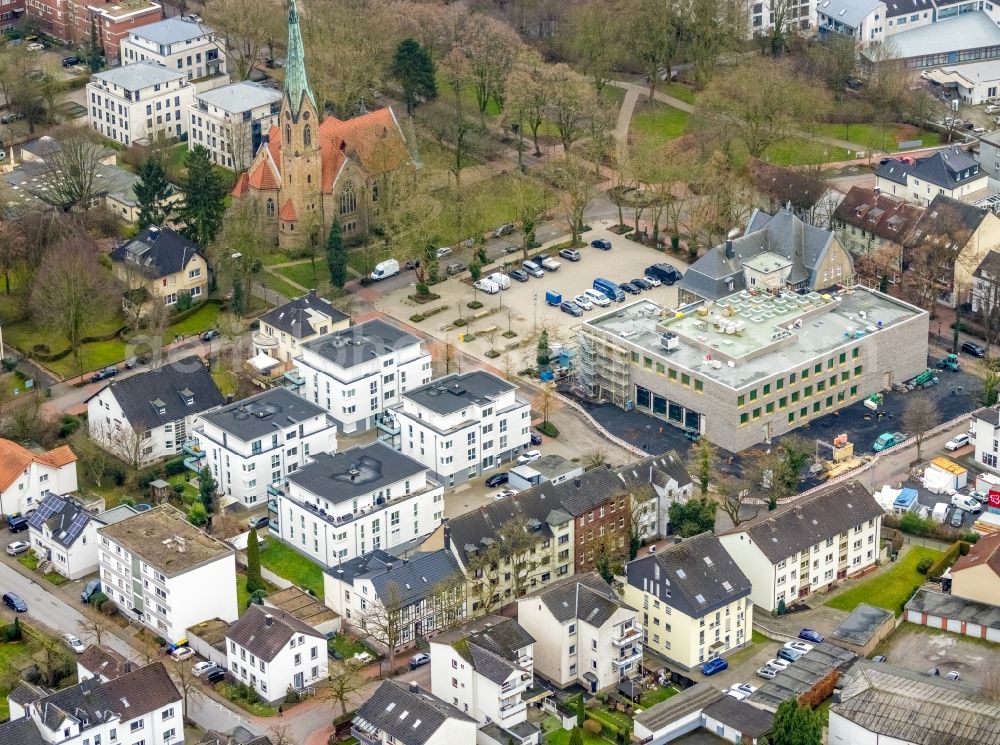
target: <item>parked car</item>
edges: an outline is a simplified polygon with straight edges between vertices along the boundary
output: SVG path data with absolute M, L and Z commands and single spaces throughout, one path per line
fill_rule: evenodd
M 517 463 L 520 465 L 530 463 L 541 458 L 541 453 L 537 450 L 530 450 L 525 452 L 517 458 Z
M 500 491 L 495 494 L 493 498 L 498 501 L 502 500 L 515 495 L 519 492 L 513 489 L 506 489 Z
M 504 237 L 514 232 L 515 226 L 511 223 L 506 223 L 499 226 L 494 230 L 493 235 L 496 238 Z
M 478 290 L 492 295 L 500 292 L 500 286 L 491 280 L 483 278 L 473 283 L 473 287 Z
M 373 281 L 379 281 L 400 274 L 400 266 L 398 260 L 394 259 L 388 259 L 378 263 L 368 277 Z
M 988 115 L 993 114 L 1000 112 L 1000 106 L 991 104 L 984 107 L 984 113 Z
M 592 310 L 594 306 L 590 299 L 584 294 L 573 296 L 572 301 L 583 310 Z
M 603 239 L 596 239 L 591 242 L 591 246 L 603 250 L 612 250 L 612 245 L 609 240 Z
M 509 276 L 513 279 L 520 282 L 527 282 L 529 279 L 529 274 L 522 269 L 515 269 L 509 272 Z
M 757 687 L 752 685 L 748 683 L 741 683 L 731 686 L 731 690 L 737 690 L 747 694 L 749 696 L 757 690 Z
M 643 278 L 634 278 L 630 280 L 630 283 L 638 287 L 642 290 L 648 290 L 654 286 Z
M 173 649 L 170 653 L 170 658 L 177 662 L 180 662 L 194 656 L 194 652 L 190 647 L 183 646 Z
M 599 307 L 606 307 L 610 305 L 611 301 L 607 296 L 607 295 L 600 291 L 595 289 L 586 289 L 583 294 L 588 299 L 595 305 Z
M 528 274 L 537 278 L 544 277 L 545 273 L 540 266 L 532 261 L 524 261 L 522 264 L 522 269 Z
M 436 249 L 436 258 L 441 259 L 452 255 L 454 250 L 450 247 L 441 247 Z
M 575 262 L 581 260 L 581 255 L 579 251 L 575 249 L 570 248 L 566 248 L 559 251 L 559 255 L 567 260 Z
M 200 337 L 201 341 L 205 342 L 209 342 L 219 337 L 221 333 L 215 329 L 211 329 L 202 333 Z
M 81 64 L 83 61 L 83 59 L 77 56 L 67 56 L 62 58 L 61 65 L 64 67 L 70 67 Z
M 42 51 L 45 47 L 43 43 L 37 42 L 33 42 L 28 44 L 26 48 L 29 51 Z
M 551 272 L 557 271 L 561 264 L 561 263 L 544 254 L 539 254 L 532 258 L 534 263 L 535 263 L 545 270 Z
M 955 528 L 960 528 L 962 525 L 965 518 L 965 512 L 961 509 L 955 509 L 952 514 L 950 521 L 950 525 Z
M 682 279 L 682 275 L 673 265 L 663 262 L 648 266 L 643 274 L 648 277 L 653 277 L 659 279 L 663 284 L 672 285 Z
M 195 664 L 192 668 L 192 674 L 196 677 L 200 677 L 217 666 L 215 663 L 208 661 L 203 661 Z
M 91 376 L 90 382 L 94 383 L 114 376 L 118 374 L 117 368 L 113 366 L 108 366 L 98 371 Z
M 578 317 L 583 315 L 583 311 L 581 308 L 571 301 L 563 301 L 560 305 L 560 310 L 574 317 Z
M 430 655 L 425 653 L 419 653 L 410 657 L 409 665 L 410 669 L 414 670 L 430 662 Z
M 944 676 L 946 680 L 955 681 L 961 681 L 960 675 L 958 671 L 950 671 Z
M 710 676 L 728 668 L 728 663 L 724 658 L 719 657 L 706 661 L 701 668 L 702 674 L 706 676 Z
M 5 124 L 9 124 L 16 121 L 20 120 L 24 118 L 23 114 L 19 112 L 8 112 L 0 117 L 0 123 Z
M 636 286 L 628 282 L 623 282 L 618 285 L 621 290 L 627 293 L 636 295 L 640 293 L 641 290 Z
M 776 677 L 778 671 L 773 668 L 766 666 L 758 669 L 756 674 L 760 677 L 765 679 L 770 680 Z
M 981 491 L 971 491 L 968 496 L 977 501 L 981 504 L 985 504 L 988 500 L 988 493 Z
M 261 516 L 253 517 L 248 519 L 247 523 L 249 528 L 258 529 L 266 528 L 269 523 L 269 518 L 266 514 Z
M 798 638 L 810 642 L 817 644 L 824 642 L 824 636 L 814 630 L 807 628 L 802 628 L 799 633 Z
M 779 649 L 777 654 L 778 658 L 788 661 L 789 663 L 793 663 L 800 659 L 803 655 L 801 651 L 794 649 L 782 647 L 784 648 Z
M 86 650 L 86 645 L 76 636 L 70 633 L 65 633 L 61 637 L 75 653 L 80 654 Z
M 729 696 L 739 701 L 743 701 L 751 695 L 734 687 L 729 689 L 725 691 L 725 695 Z
M 226 670 L 220 667 L 216 667 L 205 674 L 204 678 L 207 683 L 214 685 L 225 680 L 227 674 Z
M 954 451 L 966 446 L 970 443 L 970 436 L 966 433 L 962 433 L 957 435 L 947 442 L 944 447 L 949 451 Z
M 506 254 L 513 254 L 521 251 L 521 246 L 513 244 L 508 244 L 503 247 L 503 252 Z
M 879 663 L 886 663 L 888 658 L 884 655 L 877 655 L 872 658 L 872 662 Z
M 20 613 L 27 612 L 28 608 L 25 602 L 17 595 L 11 592 L 7 592 L 2 595 L 3 603 L 16 612 Z
M 487 487 L 494 488 L 508 482 L 509 476 L 507 472 L 501 472 L 492 475 L 485 480 L 485 484 Z
M 81 594 L 81 601 L 85 603 L 89 603 L 92 597 L 99 592 L 101 592 L 101 581 L 96 579 L 88 582 Z
M 542 437 L 539 433 L 532 432 L 530 435 L 530 444 L 533 446 L 537 446 L 542 444 Z
M 927 670 L 926 675 L 933 677 L 939 677 L 940 675 L 939 669 L 937 667 L 933 667 Z
M 777 670 L 781 670 L 785 669 L 790 665 L 789 661 L 783 659 L 777 658 L 773 658 L 768 660 L 765 664 Z
M 798 651 L 805 654 L 813 650 L 813 645 L 802 641 L 793 641 L 785 643 L 784 648 Z
M 13 533 L 21 532 L 28 529 L 28 518 L 18 513 L 14 513 L 7 516 L 7 522 L 8 530 Z
M 7 545 L 6 553 L 11 556 L 17 556 L 27 551 L 30 547 L 29 543 L 22 541 L 15 541 Z
M 460 262 L 449 263 L 446 267 L 446 274 L 450 276 L 458 274 L 466 270 L 467 266 Z
M 967 512 L 978 513 L 982 511 L 982 504 L 968 495 L 956 494 L 951 497 L 951 505 Z
M 981 346 L 972 342 L 964 342 L 961 346 L 961 352 L 981 359 L 986 357 L 986 350 Z
M 644 280 L 653 287 L 658 287 L 662 284 L 661 280 L 653 276 L 646 274 L 644 276 Z

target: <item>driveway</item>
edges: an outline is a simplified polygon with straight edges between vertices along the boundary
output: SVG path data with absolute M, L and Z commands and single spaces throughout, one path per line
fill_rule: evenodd
M 975 685 L 982 683 L 985 675 L 994 668 L 997 645 L 905 622 L 892 636 L 876 649 L 876 653 L 886 655 L 889 663 L 924 674 L 930 667 L 937 667 L 942 676 L 951 671 L 958 671 L 962 681 Z

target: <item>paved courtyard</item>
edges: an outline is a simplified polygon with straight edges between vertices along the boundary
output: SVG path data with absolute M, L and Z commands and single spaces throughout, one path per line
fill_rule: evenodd
M 876 649 L 876 653 L 886 655 L 889 663 L 925 674 L 931 667 L 937 667 L 942 676 L 953 670 L 959 672 L 962 681 L 975 685 L 983 682 L 985 674 L 993 669 L 997 645 L 905 622 L 892 636 Z

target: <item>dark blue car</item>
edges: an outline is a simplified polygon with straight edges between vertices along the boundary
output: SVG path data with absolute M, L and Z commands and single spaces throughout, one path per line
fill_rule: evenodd
M 813 629 L 804 628 L 799 632 L 798 638 L 817 644 L 822 643 L 825 637 Z
M 596 239 L 591 242 L 591 246 L 603 250 L 612 250 L 612 245 L 609 240 L 603 239 Z
M 728 662 L 722 658 L 714 658 L 704 663 L 701 668 L 703 675 L 708 676 L 714 675 L 716 673 L 728 668 Z
M 3 602 L 14 611 L 20 613 L 27 612 L 28 608 L 26 604 L 19 596 L 11 592 L 3 594 Z

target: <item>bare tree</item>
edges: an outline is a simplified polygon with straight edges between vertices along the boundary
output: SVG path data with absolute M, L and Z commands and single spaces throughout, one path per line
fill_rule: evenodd
M 534 398 L 533 405 L 541 414 L 543 423 L 548 423 L 552 407 L 555 401 L 555 395 L 554 386 L 551 384 L 542 383 L 540 391 Z
M 466 26 L 466 30 L 460 43 L 469 63 L 473 88 L 480 114 L 485 113 L 491 99 L 501 112 L 504 107 L 506 92 L 505 84 L 522 43 L 519 37 L 507 24 L 481 13 L 472 13 Z
M 105 146 L 92 130 L 73 127 L 58 131 L 56 136 L 59 148 L 45 158 L 46 169 L 38 175 L 29 190 L 31 194 L 52 207 L 65 212 L 75 209 L 86 210 L 93 206 L 99 190 L 98 172 L 102 160 L 107 154 Z
M 397 650 L 402 641 L 405 624 L 403 618 L 404 604 L 402 591 L 397 583 L 389 581 L 383 595 L 376 599 L 365 599 L 366 605 L 359 620 L 359 626 L 371 639 L 386 650 L 389 667 L 389 675 L 395 675 Z
M 917 461 L 921 461 L 922 442 L 928 431 L 936 427 L 940 420 L 940 413 L 934 401 L 924 396 L 910 398 L 903 412 L 902 422 L 905 432 L 915 437 L 917 448 Z
M 348 705 L 352 696 L 367 684 L 367 680 L 360 672 L 361 666 L 353 660 L 344 660 L 331 663 L 329 671 L 329 678 L 330 686 L 326 687 L 325 691 L 328 698 L 340 706 L 342 716 L 346 716 Z
M 565 64 L 559 64 L 547 69 L 546 84 L 550 90 L 546 116 L 555 124 L 564 148 L 568 149 L 579 136 L 586 122 L 596 111 L 597 99 L 595 91 L 584 79 Z
M 194 675 L 190 663 L 186 661 L 181 661 L 172 665 L 172 678 L 182 696 L 183 704 L 183 711 L 189 711 L 189 697 L 191 693 L 198 690 L 197 683 L 198 678 Z
M 118 427 L 113 422 L 107 422 L 98 431 L 97 437 L 114 456 L 123 461 L 130 471 L 134 473 L 143 466 L 146 460 L 146 451 L 150 437 L 148 429 L 139 422 L 134 427 L 127 422 Z
M 548 170 L 550 180 L 565 193 L 562 204 L 567 222 L 572 234 L 573 245 L 578 245 L 584 225 L 584 215 L 587 206 L 595 194 L 596 182 L 594 173 L 587 163 L 574 155 L 568 153 L 565 158 L 551 163 Z
M 506 83 L 506 117 L 515 125 L 520 133 L 526 125 L 531 133 L 536 157 L 541 155 L 538 136 L 539 129 L 545 118 L 545 114 L 550 98 L 550 88 L 540 61 L 536 60 L 533 64 L 525 63 L 514 69 L 508 77 Z
M 636 485 L 630 492 L 627 497 L 628 537 L 628 560 L 634 559 L 637 554 L 643 538 L 642 527 L 647 513 L 650 507 L 656 510 L 656 492 L 651 484 Z
M 248 80 L 254 67 L 259 63 L 268 44 L 281 36 L 281 32 L 285 19 L 284 15 L 254 0 L 213 0 L 204 7 L 206 23 L 212 27 L 224 41 L 225 52 L 230 61 L 231 69 L 239 80 Z
M 94 639 L 94 643 L 101 646 L 105 633 L 109 632 L 108 620 L 89 605 L 82 610 L 82 618 L 78 620 L 77 624 L 80 630 L 83 635 L 91 635 Z

